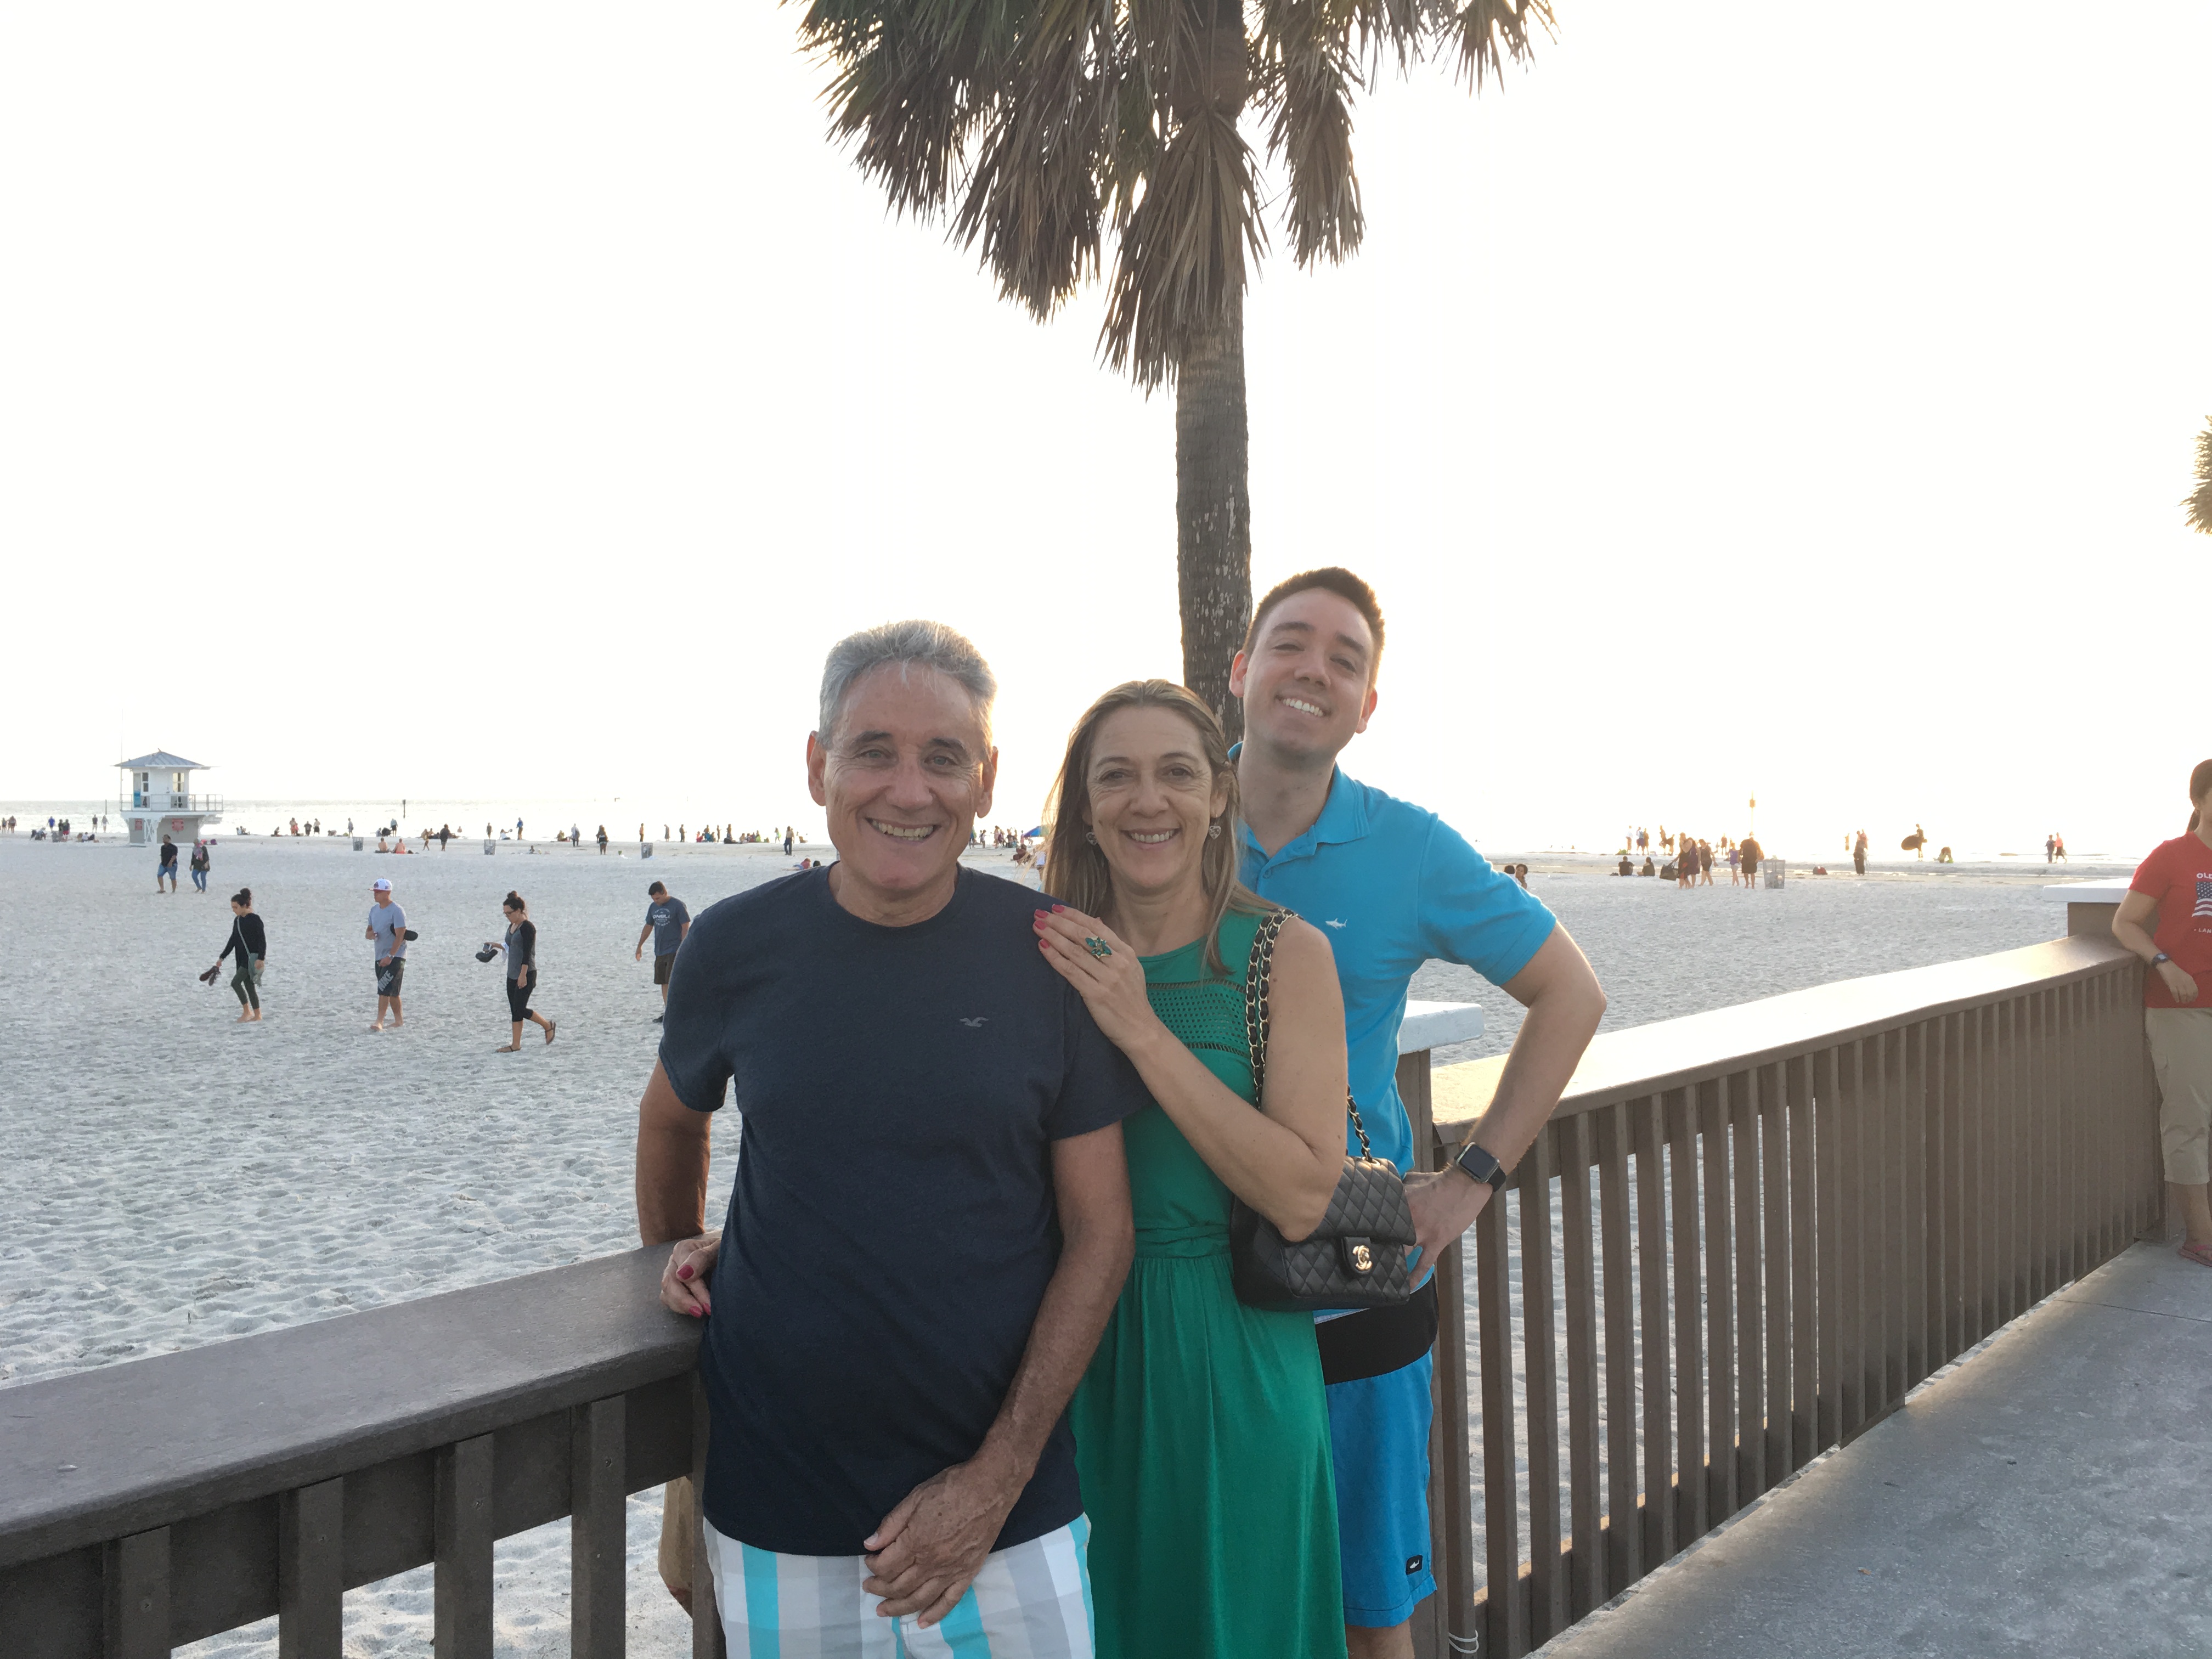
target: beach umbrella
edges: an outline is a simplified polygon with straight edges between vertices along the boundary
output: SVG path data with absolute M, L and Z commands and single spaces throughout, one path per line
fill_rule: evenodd
M 1033 838 L 1042 837 L 1047 832 L 1044 827 L 1039 826 L 1032 829 L 1025 833 L 1027 836 Z

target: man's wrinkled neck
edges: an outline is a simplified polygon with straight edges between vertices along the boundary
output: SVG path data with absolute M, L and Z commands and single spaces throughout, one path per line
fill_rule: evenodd
M 921 887 L 904 891 L 887 890 L 866 883 L 855 875 L 851 863 L 841 858 L 829 870 L 828 879 L 832 897 L 841 908 L 858 919 L 877 926 L 896 927 L 913 926 L 931 919 L 950 903 L 957 887 L 959 868 L 957 863 Z

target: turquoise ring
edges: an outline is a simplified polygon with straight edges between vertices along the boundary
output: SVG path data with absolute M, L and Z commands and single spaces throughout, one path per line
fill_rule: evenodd
M 1085 947 L 1095 958 L 1103 960 L 1113 955 L 1112 948 L 1097 936 L 1088 936 L 1085 941 Z

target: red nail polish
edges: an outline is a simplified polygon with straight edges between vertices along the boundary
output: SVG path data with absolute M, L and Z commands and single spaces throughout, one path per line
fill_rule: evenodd
M 1065 913 L 1066 906 L 1056 904 L 1051 908 L 1054 915 Z
M 678 1268 L 677 1275 L 680 1280 L 689 1280 L 692 1276 L 693 1271 L 690 1266 L 687 1265 Z

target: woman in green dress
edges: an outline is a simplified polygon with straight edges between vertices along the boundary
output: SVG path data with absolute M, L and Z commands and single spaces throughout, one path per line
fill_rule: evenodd
M 1254 1103 L 1243 992 L 1249 947 L 1268 907 L 1236 881 L 1236 778 L 1218 720 L 1192 693 L 1166 680 L 1125 684 L 1101 698 L 1075 727 L 1055 791 L 1047 884 L 1058 905 L 1038 915 L 1039 947 L 1082 994 L 1102 1030 L 1130 1058 L 1157 1103 L 1123 1123 L 1137 1237 L 1132 1272 L 1071 1409 L 1086 1513 L 1099 1659 L 1295 1659 L 1344 1654 L 1340 1559 L 1326 1402 L 1311 1316 L 1246 1308 L 1231 1290 L 1227 1226 L 1232 1193 L 1297 1240 L 1324 1216 L 1342 1168 L 1346 1063 L 1340 993 L 1325 937 L 1292 919 L 1276 941 L 1269 989 L 1272 1028 L 1263 1098 Z

